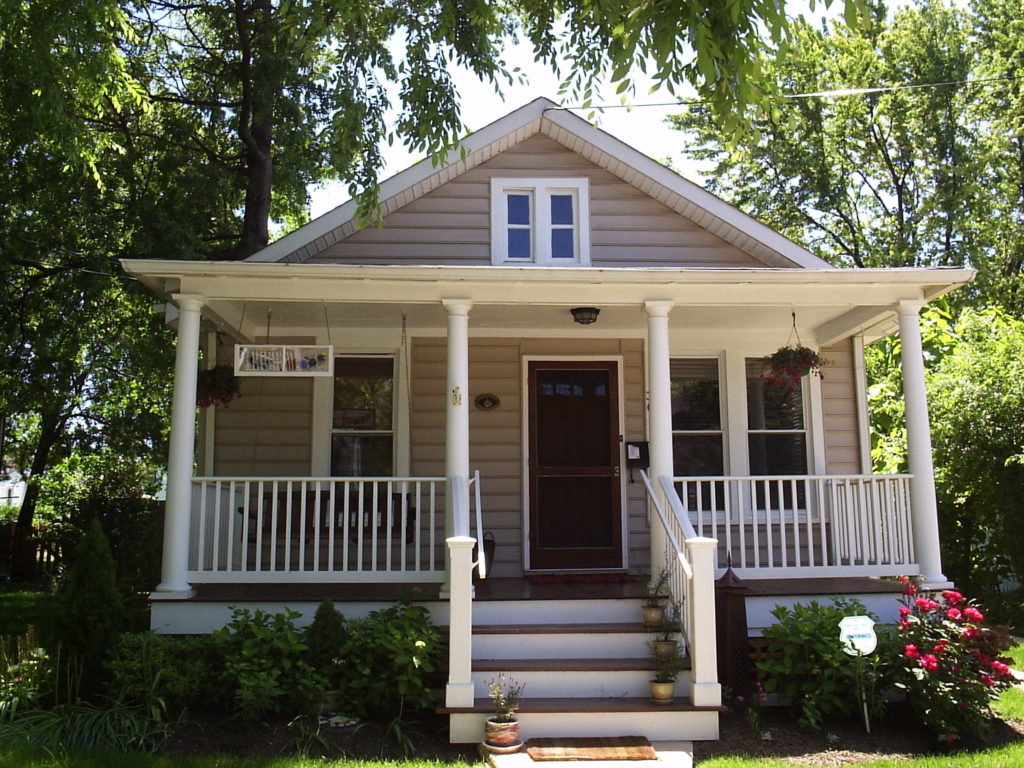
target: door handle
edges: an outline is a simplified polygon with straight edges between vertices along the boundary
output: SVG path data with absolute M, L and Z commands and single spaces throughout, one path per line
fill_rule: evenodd
M 616 465 L 613 470 L 613 474 L 616 478 L 620 476 L 620 466 Z

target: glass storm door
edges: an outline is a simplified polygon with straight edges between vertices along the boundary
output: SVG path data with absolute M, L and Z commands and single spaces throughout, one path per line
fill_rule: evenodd
M 535 361 L 529 362 L 529 422 L 530 568 L 536 569 L 616 568 L 622 566 L 617 363 L 612 361 L 581 362 Z

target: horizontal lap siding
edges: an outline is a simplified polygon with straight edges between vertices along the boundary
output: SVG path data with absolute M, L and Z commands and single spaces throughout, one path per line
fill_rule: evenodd
M 268 477 L 309 476 L 311 465 L 312 420 L 312 377 L 239 377 L 241 398 L 232 401 L 228 407 L 217 407 L 215 418 L 214 459 L 214 474 L 221 476 Z M 232 364 L 233 346 L 227 345 L 220 348 L 218 363 Z M 312 343 L 308 338 L 275 339 L 275 343 Z
M 856 389 L 856 374 L 851 340 L 847 339 L 821 350 L 821 355 L 830 362 L 823 369 L 823 377 L 821 385 L 826 465 L 826 471 L 830 474 L 860 474 L 860 435 Z
M 544 136 L 534 136 L 516 145 L 392 213 L 385 216 L 383 228 L 367 227 L 328 247 L 310 259 L 315 262 L 377 264 L 490 265 L 490 180 L 494 177 L 588 177 L 590 181 L 591 264 L 600 267 L 633 266 L 740 267 L 759 266 L 763 264 L 609 172 Z
M 522 356 L 527 355 L 623 355 L 626 440 L 643 440 L 645 434 L 642 342 L 638 340 L 595 340 L 575 341 L 556 339 L 472 339 L 469 347 L 470 469 L 480 470 L 485 530 L 493 532 L 497 545 L 493 576 L 510 577 L 522 575 L 523 500 L 522 431 Z M 444 474 L 446 363 L 446 341 L 439 339 L 415 339 L 412 348 L 412 385 L 411 442 L 413 474 Z M 631 570 L 646 570 L 649 565 L 647 525 L 642 486 L 638 482 L 626 485 Z M 486 412 L 471 405 L 480 394 L 497 395 L 501 405 Z

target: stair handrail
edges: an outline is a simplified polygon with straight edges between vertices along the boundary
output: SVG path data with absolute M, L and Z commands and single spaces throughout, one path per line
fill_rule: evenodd
M 670 525 L 668 517 L 645 470 L 641 469 L 640 474 L 648 494 L 648 498 L 658 515 L 669 545 L 676 556 L 677 560 L 687 579 L 693 579 L 692 568 L 686 556 L 683 543 L 679 541 L 675 533 L 674 526 Z M 678 602 L 682 594 L 673 594 L 672 599 Z
M 659 478 L 667 501 L 682 531 L 684 540 L 699 537 L 691 521 L 674 486 L 672 478 L 663 476 Z
M 477 545 L 477 560 L 472 564 L 481 579 L 485 579 L 487 575 L 487 566 L 483 540 L 484 534 L 482 520 L 482 509 L 480 475 L 479 470 L 474 470 L 473 477 L 470 478 L 469 483 L 473 490 L 472 500 L 474 507 L 474 514 L 473 518 L 475 522 Z

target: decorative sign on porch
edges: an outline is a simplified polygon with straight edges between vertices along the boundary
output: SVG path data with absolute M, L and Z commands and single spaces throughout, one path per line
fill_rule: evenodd
M 873 628 L 875 623 L 869 616 L 856 615 L 844 617 L 839 623 L 840 635 L 844 650 L 847 654 L 854 656 L 861 656 L 871 654 L 877 648 L 877 637 Z
M 334 357 L 332 345 L 240 345 L 235 345 L 235 374 L 239 376 L 333 376 Z

